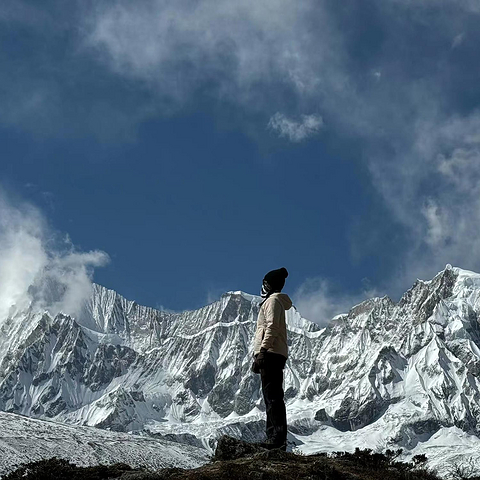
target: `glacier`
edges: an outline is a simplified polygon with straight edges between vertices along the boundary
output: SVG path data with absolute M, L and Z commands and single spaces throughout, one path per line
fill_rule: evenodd
M 154 437 L 212 451 L 218 436 L 224 433 L 251 441 L 262 440 L 264 425 L 264 409 L 259 377 L 250 371 L 253 336 L 261 298 L 241 292 L 228 292 L 217 301 L 198 310 L 174 313 L 142 306 L 104 287 L 93 283 L 91 295 L 76 318 L 65 312 L 54 316 L 31 305 L 27 310 L 12 307 L 7 318 L 0 320 L 0 410 L 39 419 Z M 449 265 L 430 281 L 417 280 L 397 303 L 387 297 L 367 299 L 344 314 L 336 316 L 324 329 L 304 318 L 294 308 L 286 313 L 290 356 L 284 372 L 289 438 L 301 452 L 352 450 L 357 447 L 379 450 L 404 448 L 404 460 L 425 452 L 432 466 L 445 473 L 449 464 L 478 456 L 480 449 L 480 275 Z

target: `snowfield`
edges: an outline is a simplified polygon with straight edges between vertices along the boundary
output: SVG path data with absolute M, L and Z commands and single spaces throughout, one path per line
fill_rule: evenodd
M 208 462 L 208 457 L 205 450 L 177 443 L 140 436 L 99 430 L 95 428 L 63 425 L 55 422 L 32 419 L 13 414 L 0 412 L 0 475 L 4 475 L 23 464 L 53 457 L 62 458 L 81 466 L 91 466 L 101 464 L 126 463 L 134 467 L 144 467 L 155 469 L 170 467 L 194 468 Z

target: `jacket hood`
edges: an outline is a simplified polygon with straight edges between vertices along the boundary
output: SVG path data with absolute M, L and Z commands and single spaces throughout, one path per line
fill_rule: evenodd
M 281 301 L 282 305 L 284 306 L 285 310 L 289 310 L 292 306 L 292 302 L 288 295 L 283 293 L 274 293 L 269 297 L 274 297 Z

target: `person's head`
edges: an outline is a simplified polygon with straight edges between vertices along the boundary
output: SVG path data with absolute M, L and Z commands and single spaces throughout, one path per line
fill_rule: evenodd
M 265 298 L 274 293 L 281 292 L 285 284 L 285 280 L 288 276 L 288 271 L 283 266 L 282 268 L 270 271 L 264 276 L 261 292 L 261 296 Z

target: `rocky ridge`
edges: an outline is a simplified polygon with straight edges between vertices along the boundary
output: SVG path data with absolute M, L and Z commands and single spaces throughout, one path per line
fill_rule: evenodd
M 259 304 L 259 298 L 239 292 L 228 292 L 217 302 L 197 310 L 177 314 L 155 310 L 125 299 L 113 291 L 94 284 L 91 298 L 77 319 L 61 314 L 53 318 L 47 312 L 13 312 L 1 325 L 0 408 L 5 411 L 81 425 L 89 425 L 120 431 L 142 432 L 212 449 L 216 438 L 223 433 L 251 440 L 260 440 L 263 429 L 263 405 L 258 377 L 250 372 L 252 340 Z M 432 461 L 456 458 L 462 451 L 477 452 L 480 429 L 480 397 L 478 376 L 480 371 L 480 275 L 448 266 L 431 281 L 417 281 L 397 304 L 387 297 L 369 299 L 336 318 L 323 330 L 293 309 L 287 315 L 290 355 L 285 372 L 285 388 L 291 440 L 304 452 L 350 450 L 361 444 L 376 449 L 403 447 L 407 455 L 436 451 Z

